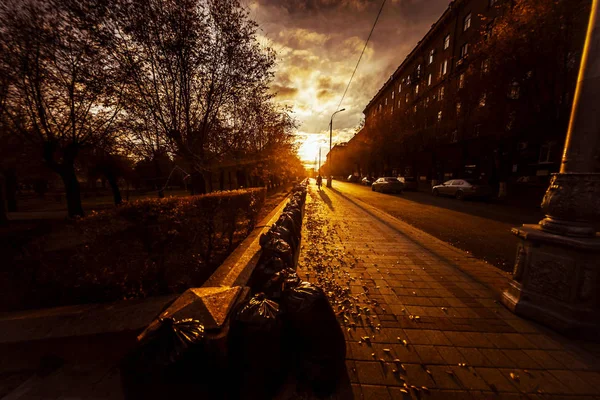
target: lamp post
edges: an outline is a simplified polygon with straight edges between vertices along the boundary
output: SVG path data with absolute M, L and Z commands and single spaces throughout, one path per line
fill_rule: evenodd
M 593 0 L 587 34 L 560 171 L 553 176 L 542 203 L 546 217 L 536 225 L 524 225 L 511 231 L 520 238 L 512 280 L 501 301 L 514 313 L 539 321 L 560 331 L 580 336 L 600 335 L 600 265 L 600 237 L 596 231 L 600 221 L 600 108 L 597 97 L 600 92 L 600 0 Z
M 329 156 L 330 154 L 329 161 L 329 176 L 327 180 L 327 187 L 331 188 L 332 186 L 332 176 L 333 154 L 331 153 L 332 147 L 332 124 L 333 118 L 336 114 L 340 112 L 345 111 L 345 108 L 341 108 L 343 109 L 338 110 L 332 114 L 330 121 L 330 131 L 329 152 Z

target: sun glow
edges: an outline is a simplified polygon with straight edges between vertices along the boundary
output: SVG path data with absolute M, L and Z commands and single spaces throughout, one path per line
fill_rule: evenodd
M 317 134 L 303 134 L 299 139 L 300 147 L 299 145 L 298 154 L 303 163 L 307 164 L 314 163 L 316 159 L 318 162 L 319 152 L 319 148 L 321 148 L 321 161 L 324 162 L 329 148 L 326 144 L 325 135 Z

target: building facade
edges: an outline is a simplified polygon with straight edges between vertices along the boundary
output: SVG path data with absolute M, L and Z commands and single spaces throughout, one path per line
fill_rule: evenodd
M 405 59 L 365 108 L 365 125 L 344 148 L 352 173 L 363 175 L 394 175 L 417 178 L 420 189 L 427 190 L 434 184 L 453 178 L 474 178 L 483 180 L 493 185 L 501 197 L 508 192 L 521 196 L 531 192 L 536 197 L 546 189 L 549 175 L 558 171 L 585 35 L 585 29 L 590 6 L 590 0 L 454 0 L 439 19 Z M 522 24 L 528 30 L 539 25 L 539 38 L 530 32 L 527 40 L 513 41 Z M 549 17 L 537 19 L 528 13 L 547 12 Z M 515 2 L 531 3 L 530 8 L 515 7 Z M 544 36 L 544 29 L 553 29 L 555 23 L 557 29 Z M 511 15 L 517 10 L 521 15 Z

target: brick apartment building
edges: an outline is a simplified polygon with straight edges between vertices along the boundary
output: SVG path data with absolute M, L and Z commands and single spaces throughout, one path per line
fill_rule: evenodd
M 449 179 L 472 177 L 484 180 L 496 187 L 500 195 L 508 194 L 540 196 L 546 188 L 550 173 L 558 172 L 585 35 L 591 0 L 561 0 L 569 6 L 569 16 L 556 27 L 563 40 L 556 49 L 542 48 L 555 45 L 540 31 L 539 47 L 536 39 L 525 43 L 534 44 L 534 48 L 514 52 L 525 60 L 515 60 L 504 54 L 496 55 L 493 48 L 482 46 L 495 32 L 497 20 L 513 10 L 514 2 L 539 0 L 454 0 L 364 109 L 365 125 L 344 147 L 344 157 L 338 150 L 334 164 L 337 176 L 352 173 L 360 175 L 395 175 L 417 178 L 421 190 L 429 190 L 432 184 Z M 564 53 L 563 69 L 543 59 Z M 522 63 L 525 73 L 516 70 Z M 506 75 L 515 72 L 514 80 Z

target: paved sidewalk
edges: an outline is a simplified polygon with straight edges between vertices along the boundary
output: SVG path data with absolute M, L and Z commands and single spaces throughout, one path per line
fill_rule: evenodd
M 347 366 L 356 399 L 580 399 L 600 399 L 600 362 L 598 345 L 569 340 L 541 326 L 515 316 L 498 303 L 499 295 L 509 278 L 507 274 L 388 215 L 356 200 L 352 201 L 334 190 L 326 189 L 319 192 L 311 181 L 306 207 L 298 272 L 304 278 L 324 285 L 343 324 L 347 342 Z

